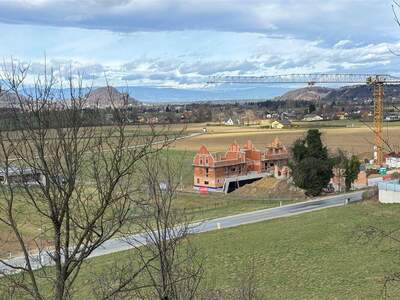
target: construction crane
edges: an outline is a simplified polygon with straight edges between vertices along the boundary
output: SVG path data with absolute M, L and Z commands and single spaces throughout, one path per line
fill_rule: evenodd
M 373 86 L 374 110 L 374 139 L 375 155 L 374 160 L 377 165 L 382 165 L 384 162 L 384 140 L 383 135 L 384 103 L 384 84 L 396 84 L 400 83 L 400 78 L 389 75 L 365 74 L 321 74 L 293 74 L 270 76 L 212 76 L 207 83 L 210 84 L 308 84 L 309 86 L 313 86 L 317 84 L 365 84 Z

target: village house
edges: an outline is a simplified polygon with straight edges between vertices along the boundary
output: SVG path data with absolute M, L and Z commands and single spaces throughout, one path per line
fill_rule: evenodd
M 321 121 L 325 120 L 320 116 L 315 114 L 309 114 L 303 117 L 302 121 L 309 122 Z
M 276 129 L 278 129 L 291 128 L 292 124 L 289 120 L 285 119 L 281 120 L 276 120 L 271 124 L 271 128 Z
M 335 119 L 342 120 L 348 120 L 349 118 L 349 114 L 346 112 L 337 112 L 335 117 L 337 118 Z
M 236 142 L 229 146 L 228 151 L 223 154 L 214 154 L 209 151 L 206 146 L 202 145 L 193 160 L 194 172 L 194 189 L 206 189 L 212 191 L 222 190 L 226 179 L 234 177 L 243 176 L 250 174 L 257 174 L 274 175 L 277 177 L 285 177 L 289 175 L 288 162 L 289 154 L 285 146 L 277 138 L 263 150 L 256 149 L 250 140 L 242 148 Z
M 224 125 L 229 126 L 233 126 L 234 124 L 234 120 L 233 122 L 232 118 L 229 118 L 228 120 L 224 122 Z
M 386 165 L 390 168 L 400 168 L 400 153 L 397 153 L 393 152 L 386 155 L 385 154 Z

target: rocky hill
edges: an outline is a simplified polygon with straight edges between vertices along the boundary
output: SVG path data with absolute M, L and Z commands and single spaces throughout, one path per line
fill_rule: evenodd
M 104 108 L 109 107 L 120 107 L 131 104 L 131 105 L 139 103 L 137 100 L 129 96 L 129 94 L 119 92 L 116 88 L 112 87 L 100 87 L 88 93 L 87 97 L 87 106 L 94 107 Z
M 356 85 L 354 86 L 348 86 L 336 89 L 321 87 L 310 87 L 298 89 L 288 92 L 281 96 L 274 99 L 276 100 L 289 101 L 297 101 L 301 100 L 306 101 L 315 101 L 319 100 L 328 102 L 339 101 L 348 101 L 359 100 L 363 101 L 372 99 L 373 95 L 373 87 L 369 85 Z M 400 85 L 385 85 L 385 98 L 393 100 L 400 100 Z
M 275 100 L 286 101 L 316 101 L 320 100 L 324 98 L 330 93 L 334 91 L 334 89 L 324 87 L 312 86 L 314 87 L 309 87 L 298 89 L 291 91 L 288 92 L 279 97 L 276 97 Z

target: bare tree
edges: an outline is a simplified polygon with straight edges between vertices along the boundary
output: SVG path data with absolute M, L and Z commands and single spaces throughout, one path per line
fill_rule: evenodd
M 178 196 L 177 191 L 180 185 L 180 177 L 183 165 L 179 158 L 174 158 L 166 152 L 159 152 L 152 155 L 143 157 L 140 169 L 142 180 L 139 185 L 143 187 L 143 197 L 140 202 L 139 219 L 134 222 L 132 231 L 141 233 L 125 240 L 136 249 L 130 253 L 128 261 L 132 261 L 129 266 L 121 266 L 121 269 L 128 268 L 133 270 L 139 266 L 145 268 L 145 273 L 141 273 L 141 279 L 133 281 L 124 274 L 121 281 L 121 275 L 128 272 L 114 271 L 115 275 L 110 277 L 105 286 L 114 287 L 100 293 L 97 289 L 96 299 L 107 299 L 118 294 L 120 298 L 157 299 L 191 300 L 198 294 L 198 288 L 203 276 L 203 260 L 198 251 L 191 242 L 191 235 L 193 228 L 190 218 L 185 215 L 185 211 L 176 207 L 174 203 Z
M 142 231 L 146 233 L 146 242 L 144 246 L 138 249 L 143 262 L 148 255 L 158 257 L 153 263 L 146 265 L 147 274 L 154 288 L 154 295 L 161 299 L 193 299 L 197 292 L 198 286 L 202 278 L 203 270 L 202 260 L 197 250 L 190 241 L 190 235 L 193 228 L 190 224 L 192 220 L 186 216 L 184 211 L 174 206 L 174 201 L 177 197 L 177 191 L 179 187 L 183 164 L 166 153 L 158 153 L 143 158 L 143 171 L 144 185 L 148 187 L 148 200 L 141 206 L 143 218 L 139 225 Z
M 88 105 L 87 100 L 91 91 L 87 93 L 79 77 L 70 76 L 65 87 L 62 80 L 46 67 L 44 75 L 36 77 L 31 87 L 24 84 L 29 77 L 29 66 L 12 63 L 3 71 L 2 86 L 17 99 L 13 111 L 18 129 L 13 131 L 0 130 L 0 163 L 2 170 L 0 189 L 2 197 L 0 203 L 0 222 L 6 227 L 22 256 L 18 260 L 0 259 L 1 285 L 17 298 L 48 299 L 71 299 L 74 294 L 74 284 L 86 259 L 105 242 L 115 236 L 127 223 L 135 209 L 137 193 L 131 187 L 137 175 L 136 168 L 138 162 L 152 153 L 160 151 L 173 140 L 164 129 L 159 130 L 151 126 L 144 128 L 128 126 L 124 106 L 114 105 L 113 94 L 108 93 L 114 120 L 113 127 L 91 127 L 84 110 Z M 23 231 L 23 227 L 27 220 L 33 224 L 40 220 L 40 235 L 31 236 Z

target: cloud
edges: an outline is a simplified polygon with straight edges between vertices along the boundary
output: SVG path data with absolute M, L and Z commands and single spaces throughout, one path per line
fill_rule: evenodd
M 400 52 L 400 43 L 384 43 L 363 45 L 357 45 L 351 41 L 339 42 L 337 47 L 326 47 L 317 42 L 310 42 L 306 40 L 294 39 L 273 39 L 274 47 L 270 48 L 271 40 L 265 39 L 260 40 L 254 36 L 255 51 L 245 58 L 231 56 L 224 59 L 203 57 L 195 60 L 184 57 L 166 58 L 137 57 L 129 61 L 124 61 L 120 63 L 115 62 L 111 64 L 103 63 L 93 63 L 69 59 L 64 60 L 60 59 L 49 60 L 47 65 L 55 70 L 62 78 L 67 78 L 71 73 L 83 75 L 83 79 L 96 85 L 103 85 L 106 77 L 112 85 L 143 85 L 181 87 L 196 87 L 203 86 L 207 81 L 209 76 L 218 75 L 273 75 L 295 73 L 341 72 L 346 73 L 392 73 L 396 75 L 400 65 L 400 58 L 392 54 L 389 49 Z M 43 62 L 37 61 L 31 63 L 31 73 L 38 75 L 42 74 L 44 69 Z M 352 45 L 352 47 L 343 47 L 346 45 Z
M 338 42 L 333 46 L 333 48 L 338 49 L 343 49 L 351 47 L 352 43 L 352 41 L 348 40 L 342 40 Z
M 354 0 L 326 0 L 322 1 L 308 0 L 299 1 L 293 0 L 167 0 L 72 0 L 64 1 L 54 0 L 0 0 L 0 21 L 13 24 L 27 24 L 100 29 L 122 32 L 191 30 L 205 30 L 243 32 L 254 32 L 274 34 L 287 34 L 299 37 L 319 37 L 325 40 L 337 39 L 370 39 L 386 37 L 394 38 L 395 34 L 390 33 L 395 27 L 390 5 L 392 1 L 370 0 L 366 1 Z M 371 22 L 376 19 L 376 23 Z

